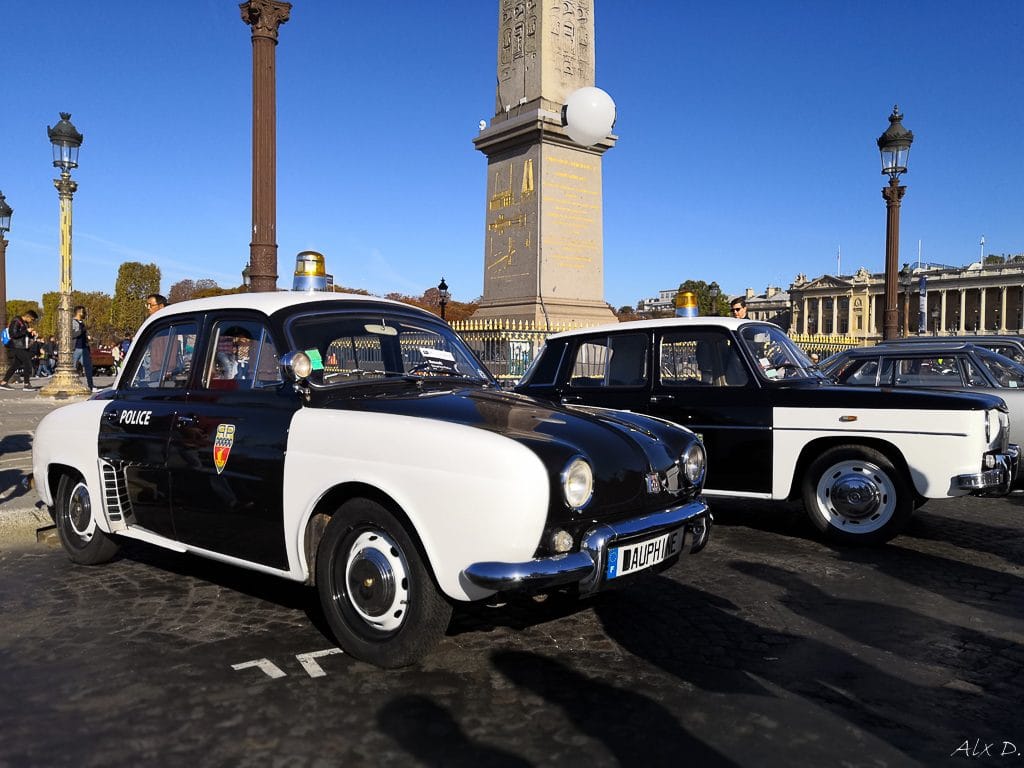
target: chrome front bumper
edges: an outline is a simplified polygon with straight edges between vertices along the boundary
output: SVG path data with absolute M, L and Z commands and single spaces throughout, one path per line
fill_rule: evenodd
M 581 596 L 599 591 L 602 585 L 608 551 L 614 543 L 627 539 L 637 539 L 683 528 L 685 537 L 679 555 L 695 553 L 706 547 L 714 520 L 705 502 L 701 498 L 686 504 L 641 517 L 596 525 L 584 535 L 580 551 L 521 562 L 482 562 L 471 564 L 462 574 L 472 583 L 483 588 L 498 591 L 540 591 L 565 584 L 578 583 Z
M 998 453 L 986 454 L 986 458 L 991 455 L 994 466 L 976 473 L 960 475 L 956 478 L 956 486 L 962 490 L 967 490 L 976 495 L 987 495 L 998 496 L 1008 494 L 1013 486 L 1018 475 L 1020 458 L 1020 448 L 1015 444 L 1009 444 L 1005 453 Z

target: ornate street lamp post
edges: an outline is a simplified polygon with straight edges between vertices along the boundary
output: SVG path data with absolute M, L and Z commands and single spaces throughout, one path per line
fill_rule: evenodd
M 450 294 L 446 283 L 443 276 L 438 286 L 440 312 L 440 316 L 443 321 L 446 317 L 446 307 L 450 299 Z
M 242 282 L 245 292 L 249 292 L 251 287 L 251 277 L 250 268 L 247 264 L 242 271 Z
M 13 210 L 7 203 L 4 195 L 0 191 L 0 328 L 5 328 L 8 322 L 6 310 L 6 277 L 5 273 L 7 241 L 4 236 L 10 229 L 10 222 Z M 0 369 L 5 370 L 7 365 L 6 349 L 0 344 Z
M 61 119 L 55 126 L 46 128 L 53 152 L 53 165 L 61 170 L 60 178 L 54 180 L 60 202 L 60 240 L 61 262 L 59 288 L 60 292 L 57 328 L 58 362 L 56 372 L 39 394 L 51 396 L 87 395 L 91 391 L 79 382 L 72 365 L 71 295 L 72 289 L 72 197 L 78 186 L 70 177 L 71 170 L 78 167 L 78 152 L 84 138 L 70 121 L 70 113 L 60 112 Z
M 910 147 L 914 138 L 912 132 L 905 129 L 901 123 L 902 115 L 898 109 L 896 105 L 889 118 L 890 126 L 877 140 L 881 156 L 882 173 L 889 176 L 889 183 L 881 192 L 887 208 L 885 278 L 883 330 L 883 338 L 887 340 L 898 338 L 897 271 L 899 244 L 899 216 L 901 203 L 906 187 L 899 185 L 899 177 L 906 172 Z
M 711 316 L 718 316 L 718 301 L 720 293 L 719 287 L 714 283 L 709 289 L 709 293 L 711 304 Z

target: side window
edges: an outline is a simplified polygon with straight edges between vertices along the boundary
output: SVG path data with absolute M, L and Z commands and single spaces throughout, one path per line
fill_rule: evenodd
M 588 340 L 577 347 L 569 383 L 573 388 L 639 386 L 648 382 L 648 337 L 644 334 L 633 333 Z
M 267 328 L 259 321 L 226 319 L 215 322 L 211 335 L 211 354 L 207 362 L 204 386 L 208 388 L 232 390 L 276 386 L 282 382 L 277 351 Z
M 174 325 L 161 329 L 146 341 L 138 365 L 133 374 L 129 386 L 133 388 L 186 388 L 190 376 L 197 333 L 196 324 L 189 322 Z
M 659 354 L 661 382 L 667 386 L 691 386 L 740 387 L 748 384 L 749 377 L 736 345 L 730 336 L 720 331 L 695 329 L 665 333 L 661 339 Z
M 906 386 L 957 386 L 963 384 L 956 358 L 952 357 L 923 357 L 898 360 L 896 366 L 896 384 Z

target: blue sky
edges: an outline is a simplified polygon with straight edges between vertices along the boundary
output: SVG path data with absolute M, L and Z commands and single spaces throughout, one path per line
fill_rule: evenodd
M 901 261 L 916 260 L 919 241 L 924 261 L 961 265 L 988 253 L 1024 253 L 1024 1 L 725 0 L 718 2 L 596 0 L 597 83 L 617 101 L 619 143 L 604 156 L 605 297 L 616 308 L 692 279 L 718 281 L 729 294 L 790 283 L 796 274 L 835 273 L 841 247 L 843 272 L 884 269 L 885 213 L 876 140 L 896 102 L 915 136 L 901 218 Z M 165 291 L 183 277 L 236 285 L 248 257 L 251 219 L 251 41 L 235 0 L 187 0 L 170 4 L 135 0 L 22 2 L 4 2 L 0 128 L 0 188 L 15 211 L 7 254 L 7 296 L 34 299 L 57 285 L 59 264 L 58 203 L 46 129 L 66 110 L 84 137 L 74 203 L 74 288 L 112 292 L 117 268 L 125 259 L 157 263 Z M 419 294 L 445 277 L 458 301 L 482 294 L 486 160 L 472 145 L 479 121 L 493 116 L 498 0 L 390 3 L 295 0 L 277 49 L 279 285 L 287 288 L 298 250 L 322 251 L 338 283 L 379 293 Z

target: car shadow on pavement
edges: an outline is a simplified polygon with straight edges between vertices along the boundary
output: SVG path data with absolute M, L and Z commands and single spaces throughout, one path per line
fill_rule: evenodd
M 503 651 L 492 654 L 493 666 L 517 687 L 558 707 L 578 732 L 604 745 L 620 765 L 679 766 L 683 755 L 688 766 L 731 766 L 736 764 L 682 727 L 675 714 L 647 695 L 582 674 L 561 661 L 534 653 L 519 651 Z M 520 727 L 531 729 L 530 714 L 539 721 L 551 718 L 549 707 L 526 707 L 527 716 L 517 721 Z M 555 738 L 566 750 L 561 761 L 553 754 L 551 764 L 566 764 L 573 761 L 573 750 L 567 738 Z M 543 723 L 537 722 L 531 725 L 539 728 Z
M 596 609 L 606 634 L 627 651 L 683 681 L 710 693 L 755 695 L 744 704 L 766 714 L 801 699 L 806 727 L 786 736 L 794 742 L 812 743 L 831 736 L 821 734 L 821 724 L 838 719 L 916 758 L 949 754 L 946 744 L 961 743 L 960 733 L 1012 732 L 1016 715 L 986 692 L 973 688 L 919 684 L 896 652 L 889 667 L 874 658 L 861 659 L 861 645 L 846 649 L 804 632 L 774 628 L 775 619 L 752 620 L 698 588 L 664 578 L 658 597 L 637 593 L 610 594 Z M 860 620 L 871 621 L 871 603 L 858 606 Z M 815 608 L 824 613 L 836 609 L 833 600 Z M 852 734 L 846 725 L 838 735 L 848 744 Z M 671 604 L 671 611 L 656 608 Z
M 908 537 L 925 540 L 946 542 L 962 549 L 986 553 L 1000 557 L 1016 565 L 1024 565 L 1024 528 L 1020 525 L 1003 525 L 985 521 L 984 517 L 966 518 L 944 514 L 942 503 L 938 503 L 929 508 L 922 508 L 916 512 L 904 534 Z M 985 499 L 982 503 L 989 504 L 1006 505 L 1006 499 Z
M 206 582 L 291 611 L 302 611 L 318 631 L 333 644 L 334 640 L 322 611 L 315 589 L 301 583 L 188 554 L 176 552 L 130 540 L 124 540 L 118 558 L 127 559 L 175 576 Z
M 418 695 L 406 695 L 390 701 L 378 711 L 376 718 L 379 729 L 389 736 L 407 753 L 425 765 L 476 768 L 483 766 L 490 768 L 528 768 L 532 763 L 502 749 L 473 741 L 460 726 L 451 712 L 426 696 Z

